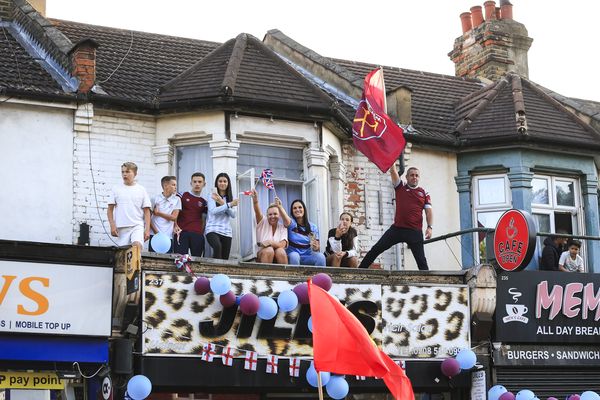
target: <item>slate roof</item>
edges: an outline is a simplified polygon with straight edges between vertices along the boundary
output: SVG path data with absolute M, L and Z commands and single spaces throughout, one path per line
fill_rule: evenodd
M 385 66 L 383 66 L 387 93 L 394 91 L 400 86 L 406 86 L 412 90 L 412 124 L 419 134 L 430 138 L 448 143 L 453 143 L 455 138 L 453 132 L 455 117 L 454 107 L 457 100 L 482 88 L 481 81 L 445 75 Z M 339 59 L 330 59 L 334 62 L 358 76 L 366 76 L 368 72 L 379 66 L 374 64 L 362 63 Z
M 158 88 L 168 82 L 200 60 L 220 45 L 219 43 L 143 32 L 126 30 L 52 19 L 50 21 L 74 43 L 86 38 L 91 38 L 99 44 L 96 55 L 97 71 L 97 82 L 109 97 L 149 103 L 154 102 L 158 93 Z
M 600 149 L 600 134 L 578 118 L 561 104 L 528 80 L 514 74 L 509 74 L 497 82 L 458 101 L 456 109 L 457 118 L 455 132 L 460 137 L 462 145 L 471 146 L 491 142 L 513 144 L 517 141 L 529 141 L 547 144 L 592 146 Z
M 63 95 L 64 93 L 59 84 L 43 69 L 41 65 L 34 60 L 13 37 L 7 27 L 0 27 L 0 93 L 4 90 L 8 89 L 13 92 L 30 93 L 36 95 L 46 94 Z
M 332 100 L 282 60 L 259 40 L 251 35 L 241 34 L 236 38 L 228 41 L 166 85 L 161 88 L 160 101 L 162 108 L 170 104 L 197 102 L 227 102 L 231 104 L 251 103 L 258 107 L 279 107 L 298 108 L 308 111 L 313 110 L 330 111 Z

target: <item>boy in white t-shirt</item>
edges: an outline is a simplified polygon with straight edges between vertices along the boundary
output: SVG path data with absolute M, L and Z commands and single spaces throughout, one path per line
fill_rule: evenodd
M 168 236 L 171 240 L 171 246 L 167 253 L 171 253 L 173 246 L 173 236 L 174 226 L 182 206 L 181 200 L 177 194 L 177 181 L 175 176 L 164 176 L 161 180 L 161 184 L 163 192 L 155 196 L 152 200 L 152 207 L 151 228 L 154 234 L 161 232 Z M 149 243 L 149 251 L 155 251 L 152 248 L 152 240 Z
M 568 245 L 568 251 L 564 251 L 561 255 L 559 261 L 559 270 L 566 272 L 584 272 L 584 262 L 581 256 L 578 254 L 581 246 L 581 242 L 576 240 L 572 240 Z
M 111 231 L 111 235 L 118 238 L 116 241 L 117 245 L 124 246 L 131 244 L 138 246 L 141 252 L 144 241 L 149 240 L 150 232 L 150 210 L 151 204 L 150 199 L 144 187 L 135 182 L 138 168 L 136 164 L 132 162 L 126 162 L 121 167 L 121 172 L 123 184 L 115 186 L 112 190 L 108 202 L 108 209 L 107 213 Z

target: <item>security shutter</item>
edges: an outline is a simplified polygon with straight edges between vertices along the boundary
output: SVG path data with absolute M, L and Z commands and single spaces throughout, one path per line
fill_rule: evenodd
M 595 367 L 579 368 L 573 368 L 560 367 L 556 368 L 496 368 L 496 383 L 504 386 L 510 391 L 516 394 L 519 390 L 528 389 L 533 391 L 537 397 L 541 399 L 553 396 L 559 399 L 562 399 L 569 395 L 577 393 L 578 394 L 588 390 L 600 392 L 600 368 Z

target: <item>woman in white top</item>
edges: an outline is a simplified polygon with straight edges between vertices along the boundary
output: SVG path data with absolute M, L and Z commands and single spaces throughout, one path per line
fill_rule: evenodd
M 356 268 L 358 265 L 358 259 L 357 255 L 358 249 L 358 238 L 357 231 L 352 226 L 353 218 L 348 212 L 343 212 L 340 217 L 338 226 L 329 231 L 325 254 L 328 266 L 339 267 L 347 267 Z
M 232 236 L 231 219 L 236 217 L 236 213 L 234 209 L 238 204 L 238 199 L 233 198 L 230 179 L 227 173 L 219 173 L 215 180 L 215 189 L 208 200 L 208 217 L 205 230 L 207 240 L 212 249 L 212 257 L 219 259 L 228 259 L 231 247 Z

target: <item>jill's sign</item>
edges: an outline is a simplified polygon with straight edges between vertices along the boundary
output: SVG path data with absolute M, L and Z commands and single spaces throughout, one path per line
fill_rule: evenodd
M 518 271 L 526 267 L 535 252 L 536 234 L 535 222 L 530 214 L 525 211 L 512 209 L 505 212 L 500 218 L 495 228 L 494 241 L 494 253 L 496 260 L 501 268 L 506 271 Z
M 586 274 L 559 272 L 525 271 L 517 273 L 504 272 L 498 275 L 496 310 L 496 340 L 505 342 L 570 343 L 600 343 L 600 277 L 595 274 Z
M 0 260 L 0 332 L 18 332 L 36 334 L 101 336 L 110 336 L 111 331 L 112 280 L 113 268 L 36 263 Z
M 236 305 L 225 309 L 213 294 L 197 295 L 194 291 L 194 280 L 189 275 L 166 273 L 152 273 L 146 272 L 144 276 L 143 319 L 146 323 L 143 332 L 143 354 L 148 355 L 182 355 L 199 357 L 204 343 L 212 343 L 237 349 L 252 350 L 261 355 L 271 354 L 281 356 L 312 357 L 312 337 L 308 327 L 310 312 L 308 305 L 300 306 L 290 312 L 279 311 L 275 318 L 263 321 L 256 316 L 243 315 Z M 470 347 L 469 328 L 470 324 L 469 295 L 467 286 L 386 285 L 363 283 L 334 283 L 329 292 L 340 300 L 360 321 L 372 337 L 388 355 L 399 358 L 416 359 L 445 358 L 456 354 L 457 350 Z M 299 282 L 295 281 L 231 277 L 233 291 L 238 295 L 251 292 L 257 295 L 275 298 L 283 291 L 293 288 Z

